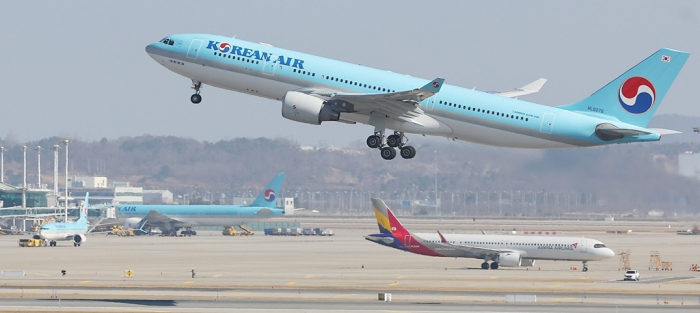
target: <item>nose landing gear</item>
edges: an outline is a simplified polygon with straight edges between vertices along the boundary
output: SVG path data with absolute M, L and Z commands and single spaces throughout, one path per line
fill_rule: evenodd
M 194 80 L 192 80 L 193 85 L 192 89 L 196 90 L 195 91 L 195 94 L 192 95 L 190 99 L 193 104 L 199 104 L 202 100 L 202 98 L 200 94 L 200 89 L 202 85 L 202 83 L 198 81 Z

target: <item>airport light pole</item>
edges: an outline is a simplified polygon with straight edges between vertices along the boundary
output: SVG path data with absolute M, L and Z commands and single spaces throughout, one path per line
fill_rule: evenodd
M 61 147 L 58 145 L 53 145 L 52 149 L 54 152 L 54 164 L 53 168 L 54 176 L 53 184 L 54 190 L 54 196 L 56 200 L 56 207 L 59 207 L 58 194 L 58 151 Z
M 22 147 L 23 153 L 23 179 L 22 200 L 22 208 L 26 208 L 26 199 L 27 181 L 27 177 L 26 173 L 27 169 L 27 161 L 26 157 L 27 147 L 26 145 Z
M 4 183 L 4 155 L 5 147 L 0 147 L 0 183 Z
M 38 163 L 37 167 L 38 171 L 38 187 L 36 188 L 41 188 L 41 155 L 42 147 L 40 146 L 38 146 L 34 149 L 37 151 Z
M 64 191 L 65 197 L 65 217 L 64 221 L 67 221 L 68 211 L 68 162 L 69 164 L 68 155 L 68 145 L 70 141 L 66 139 L 61 142 L 65 145 L 65 193 Z

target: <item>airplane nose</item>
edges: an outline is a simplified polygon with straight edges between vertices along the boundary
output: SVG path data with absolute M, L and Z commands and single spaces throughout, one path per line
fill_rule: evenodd
M 146 53 L 148 53 L 150 55 L 156 54 L 157 51 L 156 44 L 154 43 L 147 45 L 145 49 Z
M 615 256 L 615 252 L 611 249 L 607 249 L 606 254 L 607 257 L 611 258 Z

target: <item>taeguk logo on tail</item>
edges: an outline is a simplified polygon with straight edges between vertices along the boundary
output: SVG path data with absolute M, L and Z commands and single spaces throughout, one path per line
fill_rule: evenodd
M 624 109 L 628 112 L 635 114 L 641 114 L 647 112 L 652 108 L 656 98 L 655 89 L 653 85 L 650 81 L 643 77 L 635 76 L 627 79 L 621 86 L 619 90 L 619 101 L 623 109 Z
M 267 189 L 264 194 L 264 198 L 267 202 L 271 202 L 275 200 L 276 195 L 273 189 Z

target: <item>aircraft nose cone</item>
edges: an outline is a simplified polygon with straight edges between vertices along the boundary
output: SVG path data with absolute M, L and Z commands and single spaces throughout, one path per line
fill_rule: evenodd
M 606 256 L 611 258 L 615 256 L 615 252 L 611 249 L 607 249 L 607 251 Z
M 163 49 L 159 47 L 159 43 L 154 43 L 147 45 L 145 48 L 146 53 L 147 53 L 152 57 L 155 55 L 161 55 L 163 50 Z

